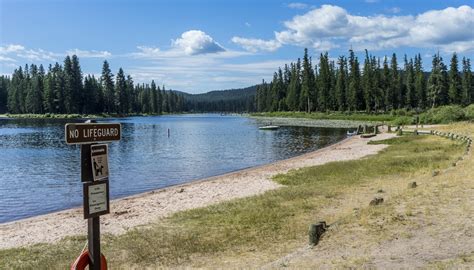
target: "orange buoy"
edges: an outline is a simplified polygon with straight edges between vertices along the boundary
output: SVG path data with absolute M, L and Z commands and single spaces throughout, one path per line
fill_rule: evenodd
M 71 266 L 70 270 L 84 270 L 91 262 L 89 254 L 90 253 L 86 250 L 77 258 Z M 101 270 L 107 270 L 107 262 L 105 257 L 102 253 L 101 255 Z

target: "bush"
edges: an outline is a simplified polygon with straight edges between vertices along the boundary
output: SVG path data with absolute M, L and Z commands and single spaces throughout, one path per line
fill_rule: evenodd
M 474 104 L 472 104 L 464 108 L 464 113 L 466 121 L 467 120 L 472 120 L 470 121 L 474 120 Z
M 399 116 L 392 121 L 393 125 L 399 126 L 406 125 L 414 124 L 414 118 L 409 116 Z
M 449 106 L 444 106 L 433 108 L 422 114 L 421 113 L 420 119 L 422 123 L 429 124 L 437 124 L 450 123 L 465 120 L 465 114 L 463 108 L 457 105 L 447 105 Z

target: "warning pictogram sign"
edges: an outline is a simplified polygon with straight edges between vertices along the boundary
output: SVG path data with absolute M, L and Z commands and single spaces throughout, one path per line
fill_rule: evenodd
M 91 145 L 91 156 L 93 176 L 94 181 L 95 181 L 109 177 L 108 160 L 108 146 L 105 144 L 99 144 L 95 145 Z

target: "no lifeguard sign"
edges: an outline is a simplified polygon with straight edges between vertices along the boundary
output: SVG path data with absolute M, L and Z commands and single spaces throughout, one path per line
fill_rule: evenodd
M 70 123 L 65 125 L 65 138 L 67 144 L 89 144 L 99 142 L 119 141 L 121 137 L 121 125 L 117 123 Z
M 90 120 L 85 123 L 69 123 L 65 125 L 65 139 L 67 144 L 81 144 L 81 179 L 83 183 L 84 213 L 84 218 L 88 219 L 88 253 L 84 253 L 74 262 L 72 266 L 80 264 L 89 265 L 89 269 L 96 270 L 100 270 L 102 265 L 106 267 L 105 257 L 100 253 L 100 216 L 110 212 L 109 193 L 108 145 L 96 143 L 103 142 L 119 141 L 121 137 L 121 125 L 117 123 L 96 123 Z

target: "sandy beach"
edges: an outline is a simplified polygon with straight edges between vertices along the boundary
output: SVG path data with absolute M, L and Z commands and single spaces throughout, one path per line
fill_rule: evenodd
M 358 136 L 351 137 L 325 148 L 296 157 L 252 168 L 200 180 L 185 184 L 157 190 L 111 201 L 111 213 L 101 217 L 101 231 L 105 233 L 121 234 L 134 227 L 151 223 L 176 212 L 189 209 L 206 206 L 223 201 L 260 194 L 272 189 L 276 189 L 281 186 L 270 179 L 275 175 L 286 172 L 293 169 L 324 164 L 328 162 L 357 159 L 376 153 L 386 147 L 385 145 L 367 145 L 368 140 L 379 140 L 393 137 L 393 134 L 383 133 L 371 139 L 363 139 Z M 0 224 L 0 249 L 31 245 L 38 243 L 49 243 L 57 241 L 67 236 L 87 234 L 87 221 L 83 219 L 83 211 L 81 207 L 2 224 Z

